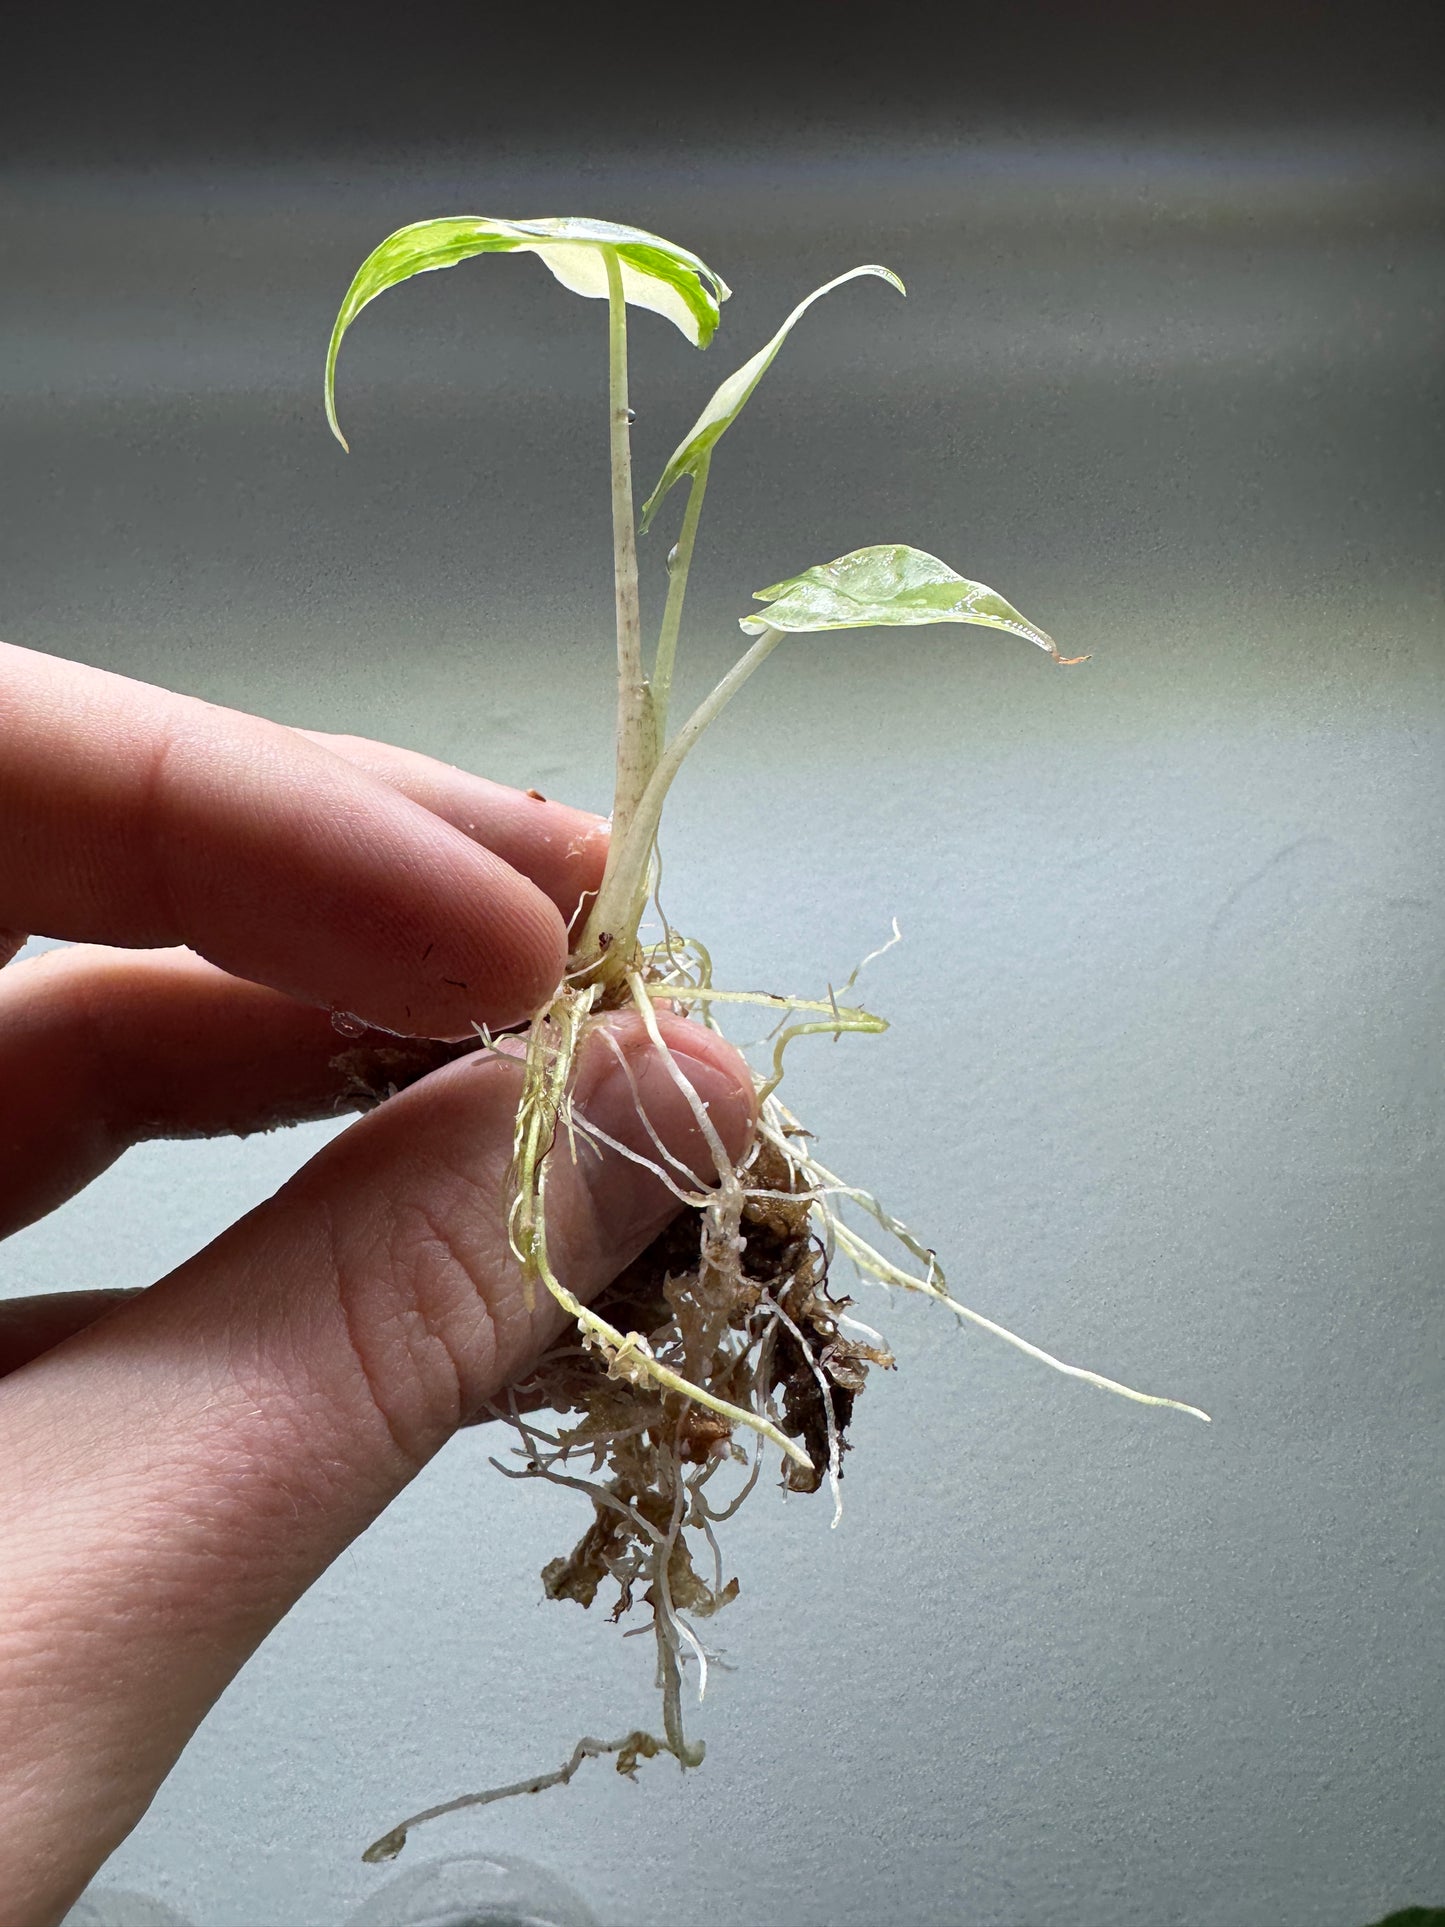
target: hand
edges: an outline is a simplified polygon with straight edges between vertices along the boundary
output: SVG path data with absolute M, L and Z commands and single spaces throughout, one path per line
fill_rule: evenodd
M 299 732 L 0 644 L 0 964 L 34 931 L 76 944 L 0 971 L 0 1236 L 51 1210 L 141 1138 L 251 1131 L 348 1108 L 407 1085 L 335 1139 L 270 1200 L 143 1294 L 94 1291 L 0 1305 L 0 1884 L 6 1927 L 43 1927 L 60 1917 L 140 1816 L 201 1718 L 267 1631 L 450 1436 L 525 1368 L 562 1322 L 546 1295 L 529 1314 L 507 1245 L 505 1183 L 520 1070 L 507 1057 L 457 1053 L 477 1022 L 518 1024 L 553 992 L 566 958 L 566 920 L 600 879 L 606 829 L 597 819 L 376 743 Z M 675 1205 L 660 1181 L 610 1152 L 559 1163 L 549 1193 L 552 1259 L 565 1284 L 591 1297 L 661 1230 Z M 739 1058 L 711 1032 L 668 1018 L 667 1040 L 731 1149 L 741 1151 L 752 1126 L 751 1086 Z M 654 1128 L 693 1170 L 710 1168 L 695 1121 L 638 1022 L 611 1019 Z M 602 1128 L 639 1151 L 651 1150 L 624 1072 L 600 1039 L 583 1055 L 577 1100 Z M 371 1026 L 358 1038 L 337 1035 L 333 1009 Z

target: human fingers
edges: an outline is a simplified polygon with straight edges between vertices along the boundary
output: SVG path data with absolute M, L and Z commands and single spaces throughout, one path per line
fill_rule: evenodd
M 292 730 L 96 670 L 0 645 L 0 926 L 63 938 L 147 947 L 184 943 L 235 975 L 267 984 L 303 1002 L 338 1007 L 406 1035 L 467 1035 L 473 1018 L 501 1026 L 531 1014 L 553 989 L 564 965 L 566 942 L 562 915 L 541 889 L 486 847 L 363 768 Z
M 471 1047 L 370 1031 L 340 1036 L 326 1012 L 232 976 L 184 949 L 138 952 L 83 945 L 42 954 L 0 974 L 0 1239 L 41 1217 L 93 1180 L 131 1145 L 148 1139 L 249 1133 L 365 1108 Z
M 608 830 L 606 819 L 546 798 L 537 790 L 518 791 L 416 752 L 363 737 L 299 730 L 299 734 L 392 787 L 479 842 L 545 891 L 571 927 L 587 898 L 599 888 L 607 852 Z
M 142 1293 L 142 1287 L 103 1287 L 94 1289 L 42 1293 L 0 1301 L 0 1379 L 81 1332 Z M 472 1415 L 464 1422 L 470 1425 L 491 1421 L 496 1415 L 489 1409 Z M 523 1398 L 520 1410 L 536 1409 Z
M 0 1502 L 7 1524 L 0 1575 L 0 1885 L 18 1922 L 54 1920 L 137 1819 L 211 1702 L 270 1627 L 451 1434 L 551 1342 L 562 1321 L 544 1293 L 529 1310 L 507 1242 L 505 1181 L 521 1073 L 515 1061 L 490 1052 L 447 1066 L 360 1120 L 270 1200 L 157 1287 L 12 1374 L 0 1387 Z M 616 1152 L 586 1148 L 558 1159 L 548 1192 L 550 1257 L 563 1283 L 590 1297 L 650 1241 L 675 1207 L 659 1178 Z M 576 1099 L 586 1117 L 643 1156 L 656 1155 L 637 1102 L 674 1155 L 704 1177 L 713 1167 L 693 1112 L 636 1020 L 610 1020 L 637 1089 L 601 1039 L 593 1039 L 580 1068 Z M 733 1155 L 744 1147 L 754 1114 L 746 1067 L 712 1032 L 662 1018 L 676 1060 Z
M 0 1300 L 0 1379 L 85 1328 L 137 1295 L 136 1290 L 124 1288 L 100 1288 L 35 1295 L 13 1300 Z

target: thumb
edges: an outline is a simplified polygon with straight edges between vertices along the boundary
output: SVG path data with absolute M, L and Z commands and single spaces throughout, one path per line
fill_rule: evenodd
M 506 1185 L 521 1067 L 493 1053 L 457 1061 L 403 1092 L 336 1138 L 281 1191 L 159 1285 L 0 1383 L 0 1494 L 8 1542 L 0 1582 L 0 1885 L 18 1922 L 56 1918 L 136 1821 L 207 1709 L 267 1631 L 454 1431 L 534 1359 L 565 1322 L 546 1293 L 528 1310 L 508 1242 Z M 549 1255 L 562 1283 L 590 1298 L 665 1226 L 677 1203 L 656 1175 L 617 1151 L 578 1143 L 578 1156 L 558 1155 L 548 1189 Z M 637 1019 L 618 1016 L 584 1050 L 575 1091 L 581 1113 L 634 1152 L 657 1157 L 649 1129 L 705 1184 L 714 1166 L 692 1108 Z M 752 1085 L 741 1059 L 714 1034 L 677 1019 L 661 1019 L 669 1047 L 730 1152 L 741 1152 L 753 1124 Z

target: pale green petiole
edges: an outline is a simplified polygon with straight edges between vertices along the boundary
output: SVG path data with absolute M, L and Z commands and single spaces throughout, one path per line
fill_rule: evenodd
M 616 720 L 616 762 L 610 846 L 600 894 L 586 920 L 577 945 L 582 974 L 602 974 L 616 934 L 603 911 L 616 899 L 612 886 L 643 794 L 656 765 L 661 743 L 661 727 L 643 662 L 635 519 L 633 509 L 628 386 L 626 305 L 621 266 L 615 249 L 602 250 L 607 277 L 609 333 L 609 430 L 618 678 Z M 675 618 L 680 624 L 681 598 L 679 594 Z
M 982 626 L 1024 637 L 1065 665 L 1083 658 L 1063 658 L 1055 642 L 988 586 L 963 578 L 936 557 L 902 544 L 885 544 L 859 550 L 759 592 L 755 599 L 770 603 L 767 611 L 742 617 L 739 627 L 757 639 L 655 759 L 647 781 L 620 830 L 615 815 L 607 872 L 580 943 L 581 980 L 617 982 L 635 945 L 663 803 L 682 762 L 706 727 L 787 633 L 948 623 Z M 687 515 L 686 550 L 680 540 L 664 629 L 666 675 L 669 681 L 709 454 L 705 448 L 698 459 Z
M 675 548 L 669 558 L 669 588 L 651 682 L 659 744 L 665 739 L 672 676 L 691 562 L 710 469 L 710 456 L 703 456 L 693 476 L 682 528 Z
M 613 837 L 624 839 L 658 754 L 657 731 L 643 663 L 638 572 L 631 467 L 626 308 L 620 260 L 615 249 L 603 249 L 608 285 L 610 454 L 618 678 L 617 737 L 617 771 L 613 819 Z
M 624 836 L 618 839 L 615 821 L 613 848 L 599 896 L 590 914 L 582 948 L 586 957 L 589 936 L 606 952 L 618 952 L 617 973 L 630 957 L 648 894 L 647 883 L 653 848 L 667 792 L 687 755 L 703 732 L 783 639 L 782 632 L 765 627 L 758 639 L 695 710 L 658 759 Z M 601 935 L 607 935 L 607 945 L 601 945 Z

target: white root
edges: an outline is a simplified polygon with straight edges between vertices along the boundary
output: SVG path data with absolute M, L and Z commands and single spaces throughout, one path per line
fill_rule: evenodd
M 841 1488 L 841 1447 L 830 1385 L 799 1328 L 782 1307 L 764 1293 L 762 1301 L 770 1307 L 779 1321 L 787 1329 L 807 1363 L 819 1388 L 824 1412 L 828 1450 L 827 1474 L 834 1505 L 831 1528 L 836 1529 L 842 1519 L 843 1507 Z
M 480 1807 L 523 1794 L 532 1794 L 569 1782 L 586 1760 L 615 1755 L 619 1756 L 619 1770 L 632 1774 L 638 1759 L 652 1757 L 668 1749 L 644 1731 L 636 1730 L 616 1740 L 604 1742 L 587 1736 L 579 1740 L 570 1758 L 561 1768 L 483 1792 L 463 1796 L 416 1813 L 371 1844 L 361 1857 L 369 1865 L 393 1860 L 404 1848 L 409 1830 L 430 1820 L 470 1808 Z
M 836 1242 L 861 1273 L 937 1300 L 962 1320 L 972 1324 L 1062 1374 L 1142 1405 L 1177 1410 L 1209 1423 L 1211 1417 L 1201 1409 L 1180 1400 L 1144 1393 L 1086 1368 L 1069 1364 L 953 1298 L 946 1290 L 944 1275 L 935 1253 L 923 1245 L 869 1193 L 848 1184 L 806 1152 L 795 1152 L 800 1169 L 813 1181 L 821 1210 L 829 1217 Z M 921 1279 L 891 1262 L 849 1226 L 831 1209 L 831 1198 L 844 1198 L 860 1206 L 927 1269 Z

